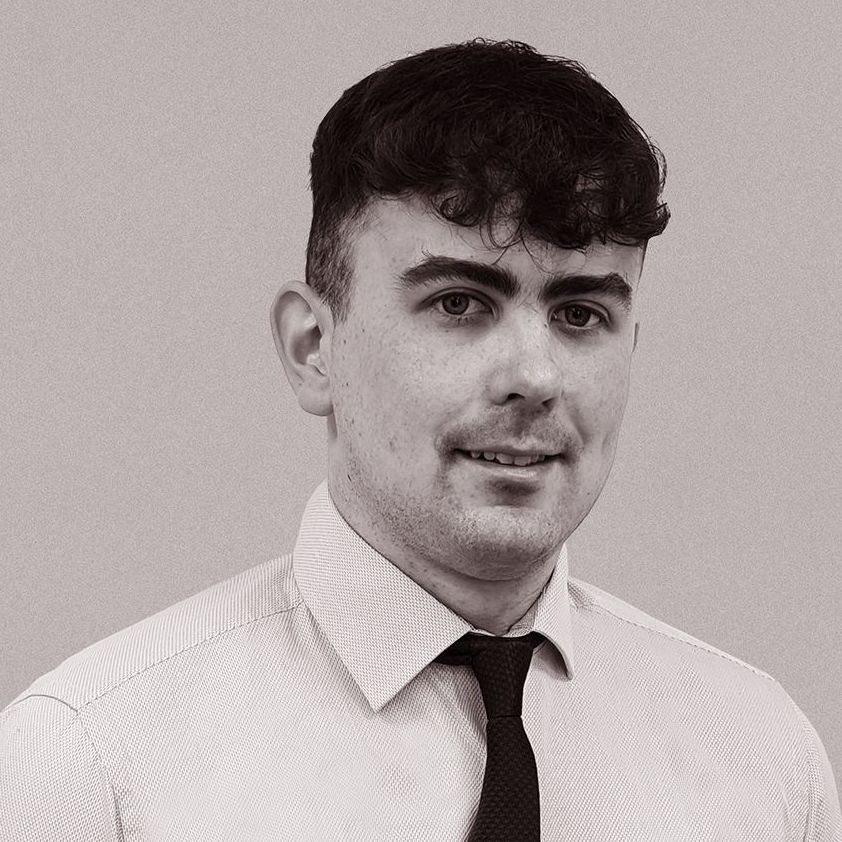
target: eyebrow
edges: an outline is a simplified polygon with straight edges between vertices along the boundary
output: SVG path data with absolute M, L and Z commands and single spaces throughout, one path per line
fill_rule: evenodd
M 512 301 L 522 293 L 522 285 L 509 269 L 480 262 L 432 254 L 419 263 L 402 271 L 398 277 L 399 287 L 409 290 L 425 286 L 430 286 L 447 279 L 464 279 L 493 290 Z M 584 274 L 554 274 L 546 281 L 539 294 L 539 300 L 543 305 L 558 298 L 586 294 L 604 295 L 614 299 L 628 312 L 631 306 L 632 288 L 622 274 L 611 272 L 604 275 Z

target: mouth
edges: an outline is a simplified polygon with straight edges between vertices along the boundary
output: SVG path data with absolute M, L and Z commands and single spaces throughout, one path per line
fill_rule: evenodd
M 495 466 L 518 470 L 536 469 L 558 460 L 562 454 L 532 453 L 517 453 L 486 451 L 470 451 L 457 449 L 455 453 L 482 466 Z

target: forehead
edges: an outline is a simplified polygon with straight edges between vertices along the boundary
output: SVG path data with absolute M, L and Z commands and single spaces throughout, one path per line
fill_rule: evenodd
M 398 278 L 404 270 L 420 263 L 431 254 L 447 256 L 505 266 L 519 278 L 524 288 L 539 287 L 546 278 L 560 274 L 621 274 L 634 289 L 637 285 L 642 267 L 643 251 L 642 247 L 596 242 L 583 251 L 562 248 L 534 239 L 518 241 L 508 249 L 493 247 L 486 232 L 453 224 L 439 217 L 418 197 L 404 199 L 376 199 L 369 204 L 361 230 L 351 239 L 355 282 L 363 285 Z M 494 231 L 494 240 L 499 243 L 508 243 L 514 232 L 513 223 L 500 223 Z

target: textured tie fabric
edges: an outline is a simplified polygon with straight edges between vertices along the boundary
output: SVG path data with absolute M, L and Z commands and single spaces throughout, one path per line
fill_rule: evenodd
M 478 811 L 467 842 L 538 842 L 540 838 L 540 808 L 537 769 L 533 752 L 521 718 L 523 689 L 533 650 L 544 638 L 535 632 L 520 637 L 494 637 L 472 634 L 466 634 L 435 659 L 441 663 L 472 666 L 479 685 L 488 718 L 486 729 L 487 745 L 486 765 Z

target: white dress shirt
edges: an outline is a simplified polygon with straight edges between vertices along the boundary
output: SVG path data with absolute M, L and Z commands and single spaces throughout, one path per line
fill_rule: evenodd
M 479 802 L 485 759 L 485 711 L 472 669 L 433 663 L 435 656 L 473 627 L 423 590 L 359 537 L 339 515 L 323 482 L 308 503 L 293 553 L 254 567 L 86 648 L 35 682 L 0 714 L 0 838 L 5 842 L 258 842 L 272 840 L 444 841 L 465 839 Z M 535 650 L 524 690 L 523 721 L 536 758 L 540 789 L 542 840 L 840 842 L 842 833 L 838 795 L 827 755 L 813 727 L 776 679 L 647 615 L 595 587 L 569 577 L 563 549 L 551 580 L 529 612 L 508 634 L 541 633 L 547 640 Z

